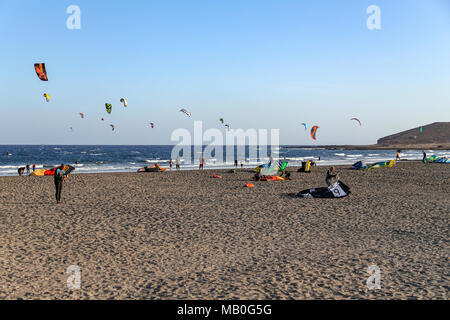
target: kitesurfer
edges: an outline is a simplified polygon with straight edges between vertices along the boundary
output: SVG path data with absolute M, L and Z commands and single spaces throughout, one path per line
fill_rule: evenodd
M 200 158 L 200 163 L 199 170 L 203 170 L 204 166 L 204 163 L 205 159 L 202 155 Z
M 338 174 L 336 171 L 335 167 L 333 166 L 327 171 L 326 176 L 326 182 L 328 186 L 332 185 L 333 184 L 339 179 Z
M 63 182 L 67 179 L 66 171 L 65 173 L 64 168 L 64 164 L 61 164 L 61 166 L 57 168 L 56 168 L 54 176 L 55 192 L 55 194 L 56 200 L 58 204 L 61 203 L 61 194 Z
M 423 161 L 422 159 L 423 163 L 426 163 L 427 154 L 426 153 L 423 149 L 422 151 L 423 155 Z

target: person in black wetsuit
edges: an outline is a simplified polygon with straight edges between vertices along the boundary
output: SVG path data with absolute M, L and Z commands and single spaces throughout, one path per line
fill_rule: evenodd
M 327 171 L 326 176 L 326 182 L 328 186 L 332 185 L 333 184 L 337 181 L 338 181 L 339 177 L 338 172 L 337 174 L 336 170 L 334 166 Z
M 421 151 L 423 152 L 423 161 L 422 159 L 423 163 L 426 163 L 427 155 L 425 151 Z
M 57 168 L 56 168 L 54 176 L 55 192 L 55 194 L 56 200 L 58 204 L 61 203 L 61 194 L 63 182 L 67 179 L 66 173 L 64 170 L 64 164 L 61 164 L 61 166 Z

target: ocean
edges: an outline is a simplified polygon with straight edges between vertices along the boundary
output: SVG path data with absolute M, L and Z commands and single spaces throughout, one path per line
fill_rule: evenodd
M 0 176 L 17 175 L 18 167 L 23 167 L 28 163 L 35 163 L 37 169 L 46 168 L 52 168 L 62 163 L 73 165 L 76 169 L 73 173 L 129 172 L 134 172 L 143 167 L 156 163 L 168 168 L 173 146 L 139 146 L 127 145 L 123 146 L 103 145 L 11 145 L 0 145 Z M 369 163 L 394 159 L 397 150 L 333 150 L 322 148 L 293 147 L 281 146 L 275 150 L 273 157 L 288 161 L 290 166 L 300 166 L 303 160 L 313 160 L 319 165 L 351 165 L 357 161 L 362 160 Z M 239 152 L 235 150 L 237 157 L 233 157 L 228 161 L 218 161 L 214 153 L 210 156 L 205 155 L 205 169 L 215 169 L 232 168 L 234 164 L 234 158 L 238 159 L 239 167 L 242 161 L 245 168 L 253 168 L 270 160 L 267 155 L 252 157 L 256 152 L 258 147 L 247 147 Z M 422 160 L 422 150 L 406 150 L 401 153 L 401 158 L 412 160 Z M 450 156 L 450 150 L 425 150 L 427 155 Z M 181 170 L 190 170 L 198 168 L 198 164 L 190 164 L 181 159 Z M 198 160 L 201 156 L 201 152 L 196 152 L 192 147 L 190 158 Z M 226 158 L 226 148 L 223 148 L 223 158 Z

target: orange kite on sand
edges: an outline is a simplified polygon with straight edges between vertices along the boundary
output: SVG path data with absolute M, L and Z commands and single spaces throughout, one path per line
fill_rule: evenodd
M 223 178 L 221 176 L 214 174 L 212 174 L 212 178 Z
M 247 183 L 246 185 L 245 183 L 245 187 L 250 188 L 255 187 L 255 185 L 251 183 Z

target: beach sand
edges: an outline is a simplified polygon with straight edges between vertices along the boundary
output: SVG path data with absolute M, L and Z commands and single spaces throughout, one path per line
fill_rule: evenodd
M 0 177 L 0 299 L 448 299 L 450 278 L 449 253 L 450 166 L 403 161 L 392 168 L 384 168 L 367 171 L 353 171 L 338 167 L 342 181 L 350 186 L 352 194 L 345 199 L 311 199 L 289 198 L 285 194 L 325 185 L 324 176 L 327 168 L 314 166 L 312 174 L 292 172 L 293 181 L 255 182 L 255 188 L 243 188 L 253 174 L 241 169 L 235 174 L 224 171 L 190 171 L 158 173 L 128 173 L 72 175 L 63 188 L 63 205 L 54 204 L 54 185 L 51 177 Z M 67 268 L 72 265 L 81 267 L 81 289 L 67 289 Z M 368 290 L 367 283 L 369 265 L 378 265 L 381 274 L 380 289 Z M 211 179 L 212 172 L 221 173 L 222 179 Z

